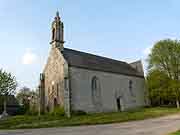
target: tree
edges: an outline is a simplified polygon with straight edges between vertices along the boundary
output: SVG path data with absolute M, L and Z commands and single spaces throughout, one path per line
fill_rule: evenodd
M 171 80 L 169 84 L 169 89 L 171 90 L 171 94 L 173 94 L 175 99 L 176 99 L 176 104 L 177 108 L 180 108 L 179 100 L 180 98 L 180 81 L 178 80 Z
M 152 70 L 148 72 L 146 79 L 148 85 L 147 85 L 148 87 L 149 99 L 151 103 L 151 105 L 157 106 L 158 105 L 173 104 L 174 102 L 174 97 L 175 97 L 170 86 L 173 86 L 170 84 L 172 84 L 171 80 L 168 76 L 168 75 L 161 71 L 157 70 Z
M 25 87 L 22 87 L 17 94 L 16 98 L 17 98 L 20 104 L 22 104 L 25 112 L 29 111 L 31 109 L 30 106 L 33 108 L 35 108 L 36 105 L 37 107 L 37 102 L 35 106 L 35 101 L 38 97 L 38 93 L 34 91 L 29 88 Z
M 20 104 L 22 104 L 25 111 L 28 111 L 29 109 L 30 104 L 31 92 L 30 88 L 24 87 L 22 87 L 17 94 L 16 98 L 17 98 Z
M 17 82 L 15 76 L 12 75 L 12 74 L 2 70 L 1 68 L 0 71 L 0 96 L 1 94 L 4 98 L 3 97 L 4 105 L 4 114 L 7 114 L 6 109 L 6 99 L 8 95 L 12 95 L 16 93 L 15 92 L 17 86 Z
M 152 51 L 149 56 L 148 58 L 149 66 L 149 70 L 153 70 L 156 69 L 163 72 L 173 81 L 173 85 L 170 86 L 176 86 L 174 90 L 177 91 L 174 93 L 178 94 L 179 92 L 179 88 L 176 87 L 179 86 L 174 84 L 174 83 L 178 83 L 180 79 L 180 41 L 176 40 L 166 39 L 167 40 L 162 40 L 156 43 L 152 49 Z M 177 94 L 176 97 L 177 108 L 179 108 L 179 97 Z

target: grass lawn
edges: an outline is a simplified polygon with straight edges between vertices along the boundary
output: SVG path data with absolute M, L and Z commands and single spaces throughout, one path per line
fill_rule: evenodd
M 177 131 L 177 132 L 169 134 L 170 135 L 180 135 L 180 131 Z
M 39 117 L 37 116 L 25 116 L 27 115 L 10 117 L 4 120 L 0 120 L 0 129 L 13 129 L 32 128 L 38 128 L 67 126 L 87 125 L 101 124 L 114 123 L 136 120 L 140 120 L 162 116 L 168 115 L 171 114 L 180 113 L 180 109 L 172 108 L 167 108 L 158 107 L 154 108 L 144 108 L 132 111 L 126 112 L 103 113 L 99 114 L 93 114 L 77 116 L 73 116 L 69 119 L 65 117 L 61 116 L 57 116 L 45 115 Z

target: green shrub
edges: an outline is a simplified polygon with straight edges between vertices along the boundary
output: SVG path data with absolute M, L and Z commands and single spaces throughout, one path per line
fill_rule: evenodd
M 30 110 L 26 112 L 26 115 L 32 115 L 30 116 L 37 115 L 38 115 L 38 111 L 34 110 Z
M 62 107 L 55 107 L 53 111 L 49 113 L 50 115 L 57 116 L 64 116 L 65 114 L 64 108 Z
M 78 111 L 73 111 L 72 114 L 77 116 L 86 115 L 87 113 L 86 112 L 81 110 L 76 110 Z
M 20 106 L 17 111 L 16 115 L 24 115 L 26 112 L 26 110 L 24 106 Z

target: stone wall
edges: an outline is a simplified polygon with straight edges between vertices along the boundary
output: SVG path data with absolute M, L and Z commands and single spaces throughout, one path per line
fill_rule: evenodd
M 139 61 L 136 61 L 132 63 L 129 64 L 140 73 L 142 73 L 140 74 L 144 76 L 144 72 L 143 67 L 141 60 L 137 60 Z
M 71 82 L 70 80 L 71 94 L 71 104 L 72 110 L 81 110 L 87 112 L 100 112 L 98 111 L 105 112 L 118 111 L 117 102 L 117 98 L 120 98 L 121 111 L 129 109 L 138 107 L 146 105 L 145 104 L 145 82 L 144 78 L 135 77 L 131 76 L 127 76 L 119 74 L 115 74 L 111 73 L 96 71 L 84 69 L 73 67 L 69 67 L 69 71 Z M 99 105 L 95 105 L 93 101 L 92 88 L 92 78 L 94 77 L 98 78 L 100 85 L 94 86 L 100 88 L 100 93 L 97 98 L 100 98 L 101 102 Z M 131 87 L 130 85 L 131 82 Z
M 54 46 L 56 45 L 52 45 L 52 46 L 47 63 L 44 70 L 45 80 L 45 105 L 47 109 L 52 110 L 53 110 L 54 106 L 54 105 L 63 106 L 64 106 L 64 65 L 66 65 L 66 62 L 63 57 L 59 49 Z

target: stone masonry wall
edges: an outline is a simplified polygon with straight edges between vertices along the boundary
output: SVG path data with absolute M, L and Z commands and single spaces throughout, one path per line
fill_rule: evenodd
M 62 55 L 59 49 L 55 47 L 55 44 L 51 49 L 47 63 L 44 70 L 45 80 L 45 101 L 46 109 L 49 110 L 53 110 L 54 106 L 54 105 L 63 106 L 64 106 L 64 64 L 66 64 L 66 63 L 63 56 Z
M 71 90 L 72 98 L 71 100 L 72 110 L 79 110 L 87 112 L 109 112 L 118 111 L 117 102 L 117 97 L 120 97 L 121 111 L 138 107 L 146 105 L 145 104 L 145 82 L 144 78 L 135 77 L 131 76 L 127 76 L 119 74 L 110 73 L 85 69 L 73 67 L 70 67 L 69 69 L 71 81 L 70 86 L 71 84 Z M 96 107 L 93 103 L 92 90 L 92 78 L 94 78 L 95 77 L 99 79 L 98 83 L 100 83 L 101 84 L 97 84 L 100 89 L 100 96 L 98 95 L 101 99 L 101 104 Z M 130 85 L 130 80 L 132 85 L 131 87 Z

